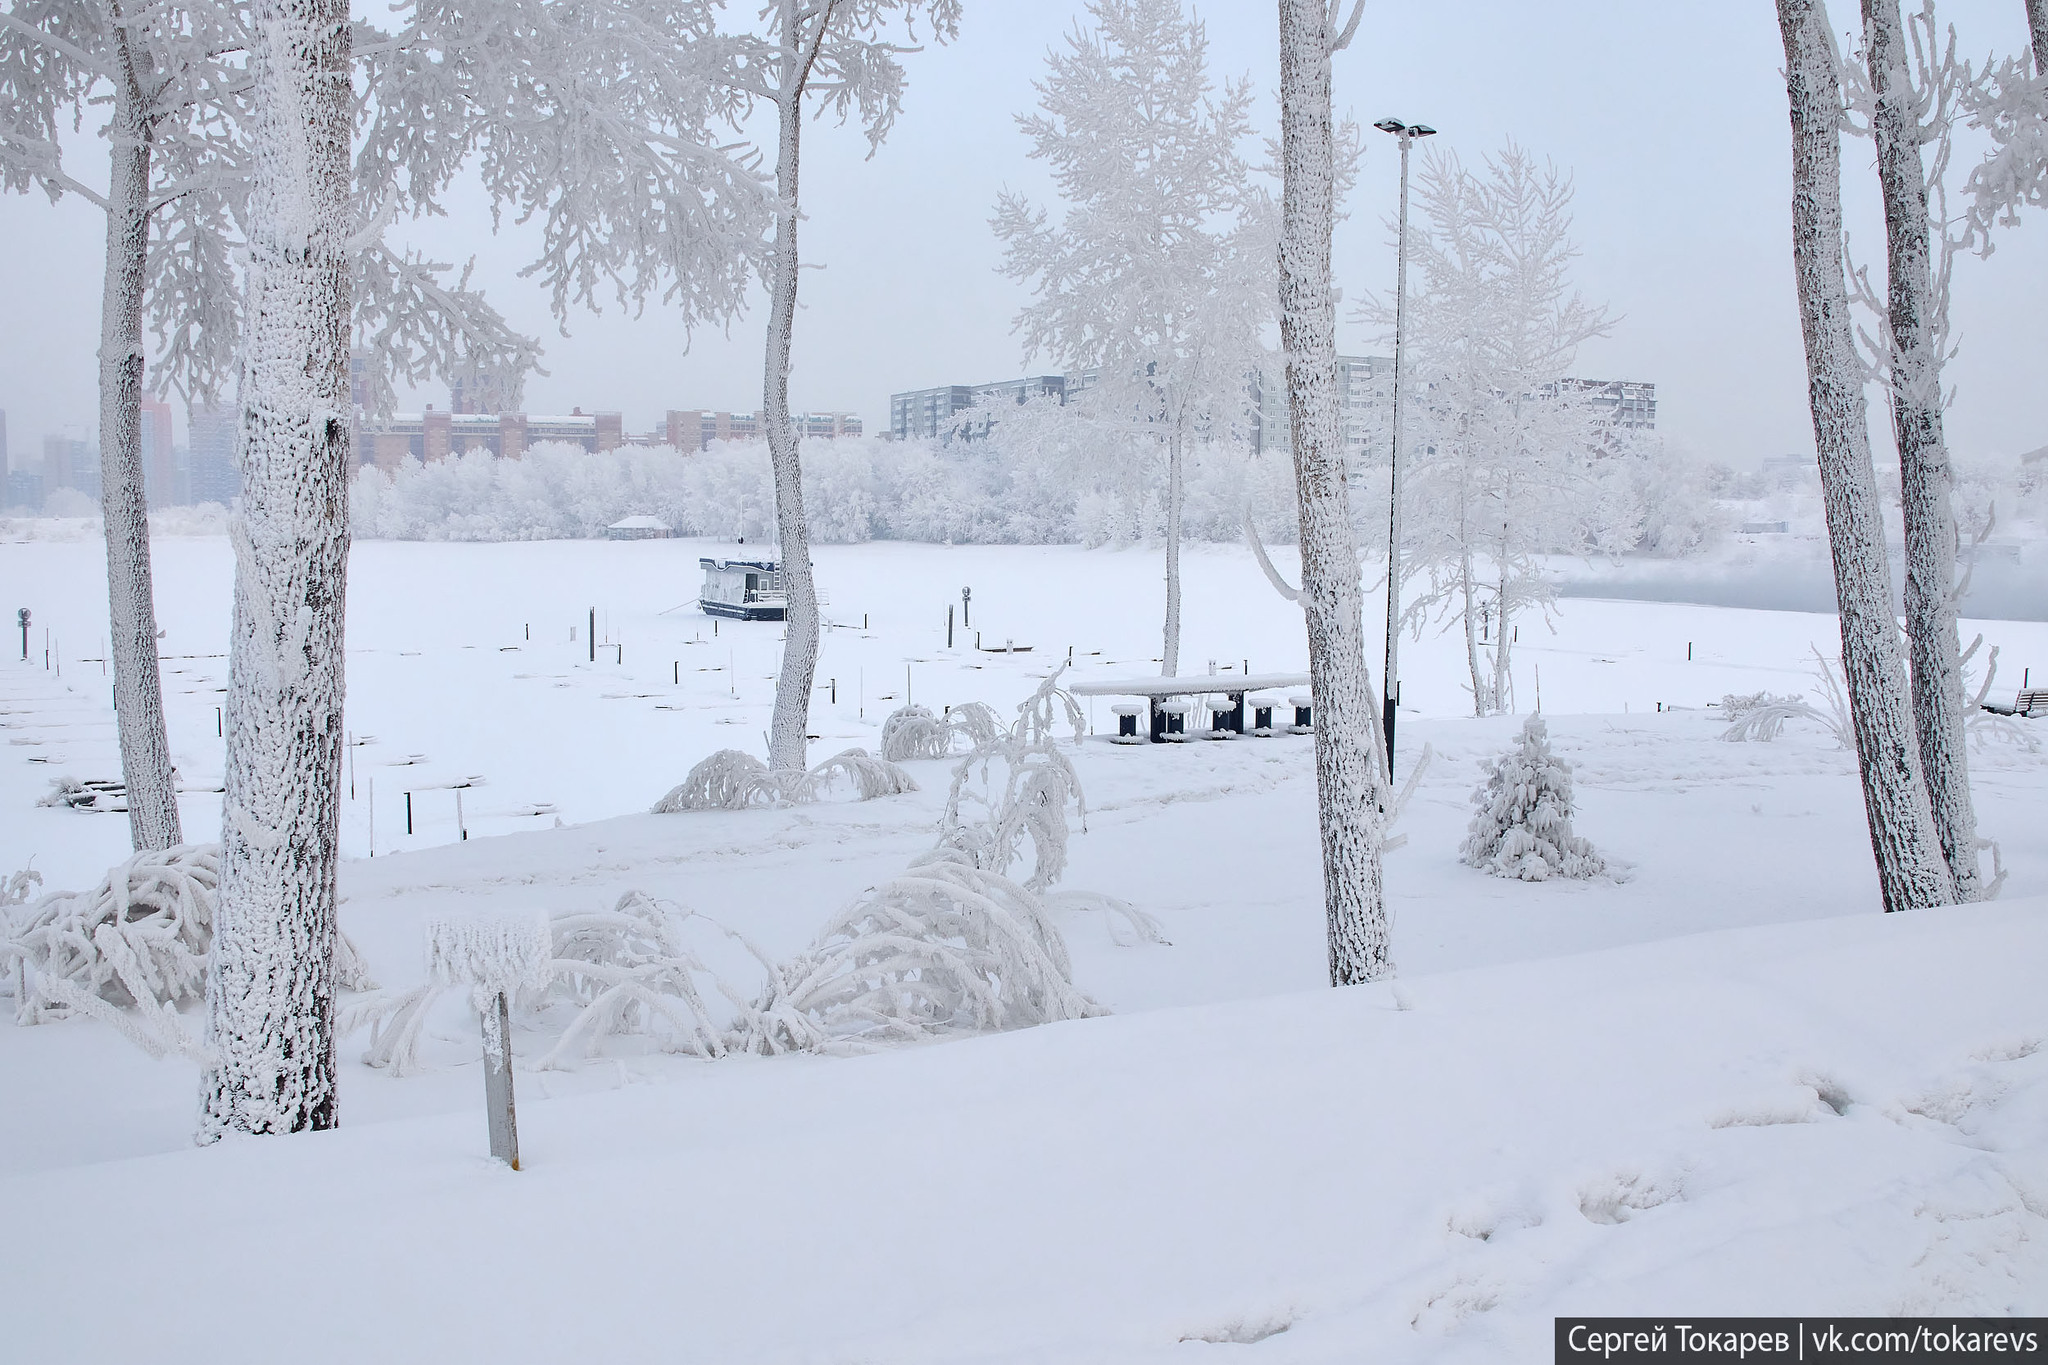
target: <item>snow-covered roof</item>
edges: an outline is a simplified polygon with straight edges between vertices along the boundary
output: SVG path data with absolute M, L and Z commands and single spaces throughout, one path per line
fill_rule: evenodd
M 651 515 L 637 515 L 623 518 L 610 524 L 609 529 L 653 529 L 665 531 L 671 529 L 668 524 Z

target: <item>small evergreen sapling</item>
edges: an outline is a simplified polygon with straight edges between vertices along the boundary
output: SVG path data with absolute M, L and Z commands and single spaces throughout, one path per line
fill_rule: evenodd
M 1487 781 L 1474 792 L 1475 811 L 1459 860 L 1497 876 L 1539 881 L 1553 877 L 1588 878 L 1604 874 L 1607 865 L 1588 842 L 1572 832 L 1573 799 L 1570 765 L 1551 752 L 1544 720 L 1532 714 L 1515 745 L 1497 760 Z

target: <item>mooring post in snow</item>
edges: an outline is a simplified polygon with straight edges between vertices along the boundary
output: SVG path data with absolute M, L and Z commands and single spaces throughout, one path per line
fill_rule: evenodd
M 516 1170 L 520 1169 L 513 1086 L 509 999 L 523 989 L 541 989 L 548 984 L 553 953 L 552 934 L 545 916 L 520 919 L 451 918 L 430 921 L 427 927 L 429 970 L 432 977 L 452 985 L 467 985 L 480 1018 L 487 1125 L 491 1155 Z
M 31 620 L 31 612 L 27 607 L 18 608 L 18 620 L 21 636 L 21 653 L 22 661 L 26 662 L 29 658 L 28 643 L 28 632 Z
M 467 841 L 466 821 L 464 816 L 462 787 L 457 787 L 454 792 L 460 841 Z
M 412 792 L 409 790 L 404 793 L 405 799 L 406 821 L 406 835 L 412 835 L 414 831 L 413 824 L 413 813 Z
M 954 642 L 954 613 L 950 602 L 947 608 L 947 649 L 953 648 Z
M 836 676 L 828 680 L 829 684 L 830 703 L 836 706 Z
M 962 603 L 962 618 L 961 622 L 963 628 L 971 628 L 970 610 L 971 596 L 971 588 L 963 586 L 961 593 Z
M 589 609 L 588 629 L 589 637 L 588 643 L 589 651 L 589 661 L 594 663 L 596 643 L 596 616 L 594 607 Z

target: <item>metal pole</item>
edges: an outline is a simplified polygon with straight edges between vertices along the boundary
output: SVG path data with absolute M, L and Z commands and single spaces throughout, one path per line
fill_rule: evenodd
M 1383 724 L 1389 780 L 1393 773 L 1397 708 L 1400 692 L 1398 669 L 1398 641 L 1400 626 L 1401 464 L 1403 391 L 1403 329 L 1406 293 L 1409 156 L 1413 134 L 1404 130 L 1399 136 L 1401 169 L 1397 264 L 1396 322 L 1394 350 L 1390 486 L 1388 588 L 1383 686 Z

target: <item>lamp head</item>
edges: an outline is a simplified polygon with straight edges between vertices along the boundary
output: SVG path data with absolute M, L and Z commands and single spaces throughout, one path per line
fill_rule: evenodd
M 1374 122 L 1373 127 L 1384 132 L 1397 135 L 1407 131 L 1406 126 L 1398 120 L 1391 117 L 1386 117 Z

